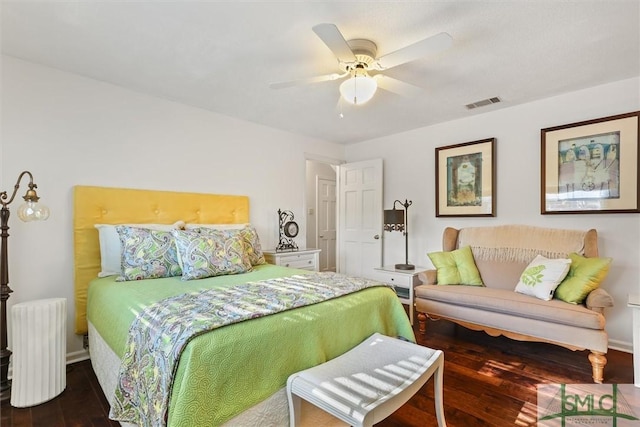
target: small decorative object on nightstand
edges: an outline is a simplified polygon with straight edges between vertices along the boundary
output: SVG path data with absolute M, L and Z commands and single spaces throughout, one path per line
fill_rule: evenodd
M 277 250 L 269 250 L 263 251 L 266 261 L 271 264 L 294 268 L 303 269 L 313 271 L 319 271 L 319 257 L 320 249 L 303 249 L 292 252 L 281 252 Z
M 279 242 L 276 248 L 276 252 L 293 251 L 297 251 L 298 247 L 293 239 L 298 235 L 299 229 L 298 225 L 294 220 L 294 214 L 290 211 L 286 211 L 278 210 L 279 226 Z
M 416 266 L 409 264 L 408 257 L 408 233 L 407 218 L 408 208 L 413 202 L 407 200 L 403 203 L 398 200 L 394 200 L 393 210 L 384 210 L 384 231 L 402 231 L 405 237 L 405 264 L 396 264 L 394 268 L 401 270 L 414 270 Z M 404 208 L 404 210 L 396 209 L 396 203 L 401 204 Z
M 417 267 L 413 270 L 398 269 L 394 266 L 385 266 L 374 269 L 374 276 L 376 280 L 393 285 L 397 295 L 402 303 L 409 306 L 409 316 L 412 326 L 414 322 L 414 287 L 421 284 L 418 274 L 428 268 L 424 267 Z

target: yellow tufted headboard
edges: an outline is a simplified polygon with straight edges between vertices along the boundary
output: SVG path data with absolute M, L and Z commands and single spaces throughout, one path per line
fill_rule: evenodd
M 178 221 L 189 223 L 205 223 L 232 224 L 249 222 L 249 200 L 247 196 L 222 195 L 114 188 L 85 186 L 74 186 L 74 270 L 76 319 L 75 324 L 75 334 L 87 334 L 86 306 L 88 285 L 91 280 L 96 278 L 101 266 L 98 232 L 94 224 L 152 223 L 161 224 L 172 224 Z

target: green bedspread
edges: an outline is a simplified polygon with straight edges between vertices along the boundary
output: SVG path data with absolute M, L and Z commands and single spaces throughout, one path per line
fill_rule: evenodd
M 170 401 L 168 426 L 212 426 L 220 424 L 271 395 L 285 385 L 287 377 L 292 373 L 329 360 L 349 350 L 375 332 L 393 336 L 398 335 L 414 339 L 412 330 L 403 308 L 392 290 L 385 287 L 375 287 L 329 301 L 227 326 L 194 338 L 184 349 L 178 367 Z M 247 274 L 184 282 L 177 278 L 148 280 L 132 282 L 115 282 L 113 277 L 94 280 L 89 288 L 88 303 L 88 319 L 117 354 L 122 357 L 129 327 L 142 308 L 154 302 L 172 296 L 204 289 L 226 287 L 246 282 L 308 272 L 269 265 L 264 265 Z

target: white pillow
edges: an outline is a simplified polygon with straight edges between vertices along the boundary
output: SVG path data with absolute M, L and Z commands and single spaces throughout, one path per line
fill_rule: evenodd
M 243 229 L 245 226 L 250 225 L 245 223 L 241 224 L 205 224 L 187 223 L 183 229 L 190 230 L 200 228 L 204 228 L 222 230 L 228 230 Z
M 544 300 L 551 300 L 556 289 L 569 272 L 571 261 L 570 259 L 549 259 L 539 254 L 527 267 L 522 274 L 518 283 L 515 289 L 516 292 L 532 296 Z
M 115 227 L 118 225 L 124 225 L 134 227 L 165 231 L 169 231 L 175 229 L 179 229 L 184 227 L 184 221 L 179 221 L 173 224 L 95 224 L 94 226 L 98 229 L 101 261 L 101 270 L 98 274 L 98 277 L 105 277 L 113 275 L 121 275 L 122 270 L 121 263 L 121 244 L 120 239 Z

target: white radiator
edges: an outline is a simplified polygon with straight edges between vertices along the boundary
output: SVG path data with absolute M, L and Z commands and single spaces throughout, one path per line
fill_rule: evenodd
M 13 372 L 10 404 L 15 407 L 24 407 L 33 406 L 50 400 L 62 392 L 66 386 L 66 298 L 51 298 L 16 304 L 12 308 L 12 356 Z

